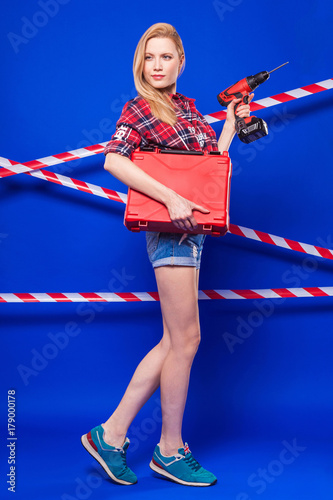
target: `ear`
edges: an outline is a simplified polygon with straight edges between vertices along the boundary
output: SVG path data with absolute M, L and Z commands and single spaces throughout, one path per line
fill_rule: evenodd
M 180 71 L 184 61 L 184 55 L 182 55 L 180 59 L 178 73 L 178 75 Z

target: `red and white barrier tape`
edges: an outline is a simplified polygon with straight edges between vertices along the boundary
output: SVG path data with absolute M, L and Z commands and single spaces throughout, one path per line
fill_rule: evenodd
M 0 166 L 3 167 L 0 171 L 0 177 L 6 177 L 17 174 L 42 169 L 40 168 L 53 166 L 58 164 L 86 157 L 96 154 L 102 153 L 108 141 L 106 142 L 97 144 L 55 155 L 34 160 L 24 163 L 20 163 L 0 157 Z
M 333 88 L 333 79 L 329 79 L 314 84 L 299 88 L 279 94 L 256 101 L 250 103 L 250 108 L 251 112 L 266 108 L 280 104 L 303 97 L 307 96 L 326 90 Z M 214 123 L 225 119 L 226 115 L 226 111 L 221 111 L 205 115 L 206 120 L 210 123 Z
M 102 293 L 4 293 L 0 294 L 0 303 L 20 303 L 63 302 L 118 302 L 159 301 L 159 297 L 158 292 L 126 292 L 118 293 L 108 292 Z M 198 296 L 199 300 L 234 299 L 275 299 L 288 298 L 327 297 L 333 296 L 333 287 L 309 287 L 305 288 L 288 288 L 266 289 L 232 290 L 225 290 L 221 289 L 213 290 L 199 290 Z
M 121 202 L 125 204 L 127 203 L 127 194 L 98 186 L 91 183 L 86 182 L 82 181 L 59 174 L 42 169 L 35 171 L 23 172 L 28 175 L 39 178 L 43 180 L 67 187 L 77 190 L 85 192 L 101 197 Z M 7 160 L 14 164 L 13 160 Z
M 98 196 L 127 204 L 127 194 L 120 192 L 101 187 L 93 184 L 68 177 L 52 172 L 51 172 L 42 169 L 35 172 L 25 172 L 26 174 L 48 181 L 64 186 L 74 189 L 92 194 Z
M 0 157 L 0 178 L 20 173 L 26 173 L 59 184 L 96 195 L 126 203 L 127 195 L 91 184 L 50 172 L 39 170 L 43 167 L 47 167 L 100 153 L 104 150 L 106 142 L 28 162 L 22 164 Z M 0 294 L 0 302 L 4 303 L 17 302 L 93 302 L 97 301 L 110 302 L 159 301 L 158 292 L 139 292 L 137 293 L 17 293 L 19 294 L 9 293 Z M 232 299 L 252 299 L 275 298 L 314 297 L 333 296 L 333 287 L 310 287 L 302 288 L 259 289 L 243 290 L 205 290 L 199 291 L 199 300 Z M 266 233 L 231 224 L 229 229 L 230 233 L 282 247 L 333 260 L 333 251 L 328 249 L 293 241 Z M 251 112 L 333 88 L 333 78 L 321 82 L 277 95 L 251 103 Z M 206 120 L 211 123 L 225 119 L 226 115 L 225 110 L 205 116 Z
M 233 224 L 230 224 L 228 232 L 232 234 L 274 245 L 283 248 L 304 253 L 310 255 L 327 259 L 333 260 L 333 250 L 317 246 L 299 242 L 260 231 Z M 36 172 L 27 172 L 27 174 L 58 184 L 102 197 L 114 200 L 126 204 L 127 200 L 127 194 L 98 186 L 44 170 L 40 170 Z
M 270 244 L 295 251 L 301 252 L 306 254 L 333 260 L 333 250 L 328 249 L 304 243 L 299 242 L 284 238 L 260 231 L 255 230 L 232 224 L 230 224 L 229 228 L 229 232 L 236 235 Z
M 89 146 L 75 150 L 39 159 L 24 163 L 19 163 L 0 157 L 0 166 L 3 167 L 0 171 L 0 178 L 47 167 L 89 156 L 103 152 L 104 148 L 108 142 Z M 329 79 L 314 84 L 299 88 L 256 101 L 250 103 L 250 108 L 251 112 L 273 106 L 323 91 L 333 88 L 333 79 Z M 225 119 L 226 115 L 226 111 L 221 111 L 204 116 L 210 124 Z

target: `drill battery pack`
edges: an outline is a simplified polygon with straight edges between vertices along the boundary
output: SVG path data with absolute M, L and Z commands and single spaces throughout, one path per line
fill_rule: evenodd
M 229 224 L 229 213 L 230 185 L 232 166 L 228 153 L 212 152 L 197 152 L 178 150 L 162 150 L 158 148 L 147 148 L 137 149 L 132 153 L 131 160 L 140 168 L 148 174 L 183 197 L 208 209 L 211 213 L 205 214 L 194 209 L 193 214 L 198 224 L 197 228 L 192 231 L 178 229 L 172 222 L 167 209 L 165 205 L 129 187 L 124 219 L 124 225 L 130 230 L 135 232 L 144 231 L 150 231 L 199 234 L 210 234 L 214 236 L 222 236 L 227 232 Z

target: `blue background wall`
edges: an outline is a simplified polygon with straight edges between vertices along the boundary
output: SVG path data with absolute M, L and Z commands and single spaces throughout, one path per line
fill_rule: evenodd
M 82 448 L 79 436 L 107 419 L 119 401 L 138 362 L 161 338 L 162 324 L 159 303 L 92 304 L 1 304 L 1 492 L 9 496 L 5 476 L 9 472 L 7 440 L 7 389 L 15 388 L 17 400 L 17 498 L 101 498 L 180 494 L 184 496 L 243 500 L 256 499 L 332 498 L 332 371 L 331 366 L 333 298 L 268 301 L 200 301 L 202 342 L 193 366 L 183 434 L 199 461 L 219 475 L 218 485 L 203 492 L 154 478 L 148 466 L 160 429 L 160 405 L 157 392 L 136 417 L 128 434 L 132 442 L 127 460 L 140 477 L 137 486 L 124 490 L 106 481 L 104 472 Z M 196 99 L 197 108 L 204 114 L 220 110 L 215 94 L 243 77 L 291 61 L 255 91 L 255 100 L 333 77 L 331 68 L 333 12 L 330 1 L 243 1 L 124 2 L 64 0 L 38 1 L 14 0 L 6 5 L 0 20 L 2 72 L 0 83 L 0 156 L 23 162 L 109 140 L 124 103 L 135 94 L 131 68 L 134 51 L 141 34 L 154 22 L 168 22 L 176 26 L 184 42 L 187 59 L 186 70 L 178 81 L 177 91 Z M 155 277 L 146 253 L 144 234 L 132 234 L 123 225 L 123 205 L 62 187 L 23 174 L 0 180 L 0 292 L 156 291 Z M 252 145 L 241 145 L 236 136 L 230 149 L 234 170 L 231 192 L 231 222 L 311 244 L 332 248 L 332 91 L 328 91 L 256 113 L 267 121 L 271 134 Z M 331 262 L 229 235 L 220 239 L 207 237 L 202 259 L 200 289 L 332 286 Z M 103 169 L 103 154 L 50 168 L 56 172 L 124 192 L 128 189 Z M 230 347 L 226 334 L 239 341 Z M 213 125 L 218 134 L 223 124 Z

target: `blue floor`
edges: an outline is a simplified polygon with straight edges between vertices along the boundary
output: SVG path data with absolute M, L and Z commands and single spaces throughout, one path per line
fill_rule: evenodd
M 148 466 L 157 436 L 156 431 L 143 439 L 132 453 L 128 451 L 128 463 L 138 476 L 138 484 L 131 486 L 121 486 L 113 484 L 100 466 L 83 448 L 79 437 L 90 429 L 83 426 L 82 419 L 76 427 L 73 422 L 55 424 L 35 427 L 30 422 L 28 427 L 22 428 L 18 437 L 16 491 L 15 495 L 7 491 L 2 480 L 1 491 L 1 498 L 12 498 L 30 500 L 69 500 L 78 499 L 145 498 L 168 498 L 172 495 L 178 495 L 182 498 L 196 498 L 234 500 L 249 500 L 253 499 L 274 500 L 331 500 L 333 496 L 333 447 L 327 443 L 296 438 L 269 440 L 255 438 L 251 440 L 238 439 L 220 440 L 197 444 L 195 435 L 191 436 L 190 449 L 202 465 L 216 474 L 218 478 L 217 484 L 207 488 L 195 488 L 178 485 L 157 476 Z

